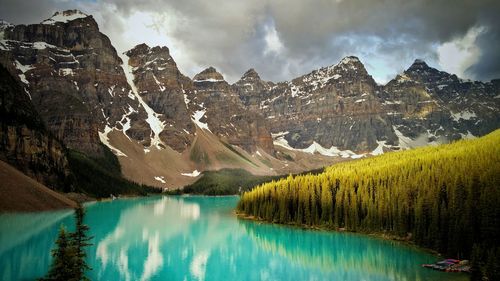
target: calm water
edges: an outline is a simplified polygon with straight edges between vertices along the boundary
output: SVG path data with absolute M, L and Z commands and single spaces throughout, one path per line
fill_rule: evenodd
M 87 275 L 93 280 L 338 280 L 467 280 L 467 275 L 432 271 L 421 268 L 419 264 L 433 262 L 437 258 L 422 251 L 396 243 L 354 234 L 310 231 L 240 220 L 236 219 L 232 212 L 237 202 L 237 197 L 151 197 L 145 198 L 116 200 L 111 202 L 94 203 L 87 205 L 86 223 L 90 226 L 94 245 L 88 249 L 88 261 L 93 269 Z M 71 210 L 37 214 L 9 214 L 0 216 L 0 280 L 32 280 L 45 274 L 50 264 L 50 252 L 61 224 L 71 229 L 74 223 Z

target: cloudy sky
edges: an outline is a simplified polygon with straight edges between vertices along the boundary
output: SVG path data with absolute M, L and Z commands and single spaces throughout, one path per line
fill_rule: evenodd
M 75 8 L 94 16 L 102 32 L 109 36 L 118 51 L 123 52 L 140 43 L 168 46 L 181 71 L 190 77 L 208 66 L 215 66 L 230 82 L 234 82 L 249 68 L 255 68 L 265 80 L 282 81 L 307 73 L 316 68 L 336 64 L 343 56 L 357 55 L 379 83 L 385 83 L 410 65 L 417 58 L 423 59 L 434 67 L 456 74 L 460 77 L 486 81 L 500 76 L 500 1 L 496 0 L 317 0 L 310 1 L 296 0 L 181 0 L 105 0 L 0 0 L 0 18 L 15 24 L 37 23 L 51 16 L 55 11 Z

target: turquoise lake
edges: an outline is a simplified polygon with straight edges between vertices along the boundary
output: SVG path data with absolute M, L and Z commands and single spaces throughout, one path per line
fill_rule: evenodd
M 312 280 L 468 280 L 468 275 L 457 273 L 443 273 L 422 268 L 420 264 L 434 262 L 438 258 L 424 251 L 395 242 L 355 234 L 305 230 L 236 219 L 233 212 L 239 197 L 167 196 L 153 196 L 144 198 L 124 199 L 86 204 L 87 214 L 84 222 L 89 225 L 93 245 L 88 248 L 88 262 L 93 269 L 86 274 L 92 280 Z M 30 214 L 0 214 L 0 280 L 31 280 L 44 276 L 51 263 L 50 252 L 61 224 L 73 230 L 73 211 L 58 211 Z

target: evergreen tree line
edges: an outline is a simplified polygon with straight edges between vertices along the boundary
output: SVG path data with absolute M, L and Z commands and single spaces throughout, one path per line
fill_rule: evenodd
M 79 204 L 75 209 L 75 223 L 76 225 L 75 232 L 71 233 L 67 232 L 63 225 L 61 226 L 55 248 L 52 251 L 52 264 L 46 277 L 39 280 L 42 281 L 72 281 L 89 280 L 85 275 L 86 271 L 91 269 L 85 261 L 86 256 L 85 247 L 92 245 L 88 242 L 93 238 L 88 236 L 89 227 L 83 223 L 85 212 L 83 207 Z
M 353 231 L 381 233 L 411 238 L 416 244 L 436 250 L 450 257 L 471 258 L 473 265 L 473 279 L 479 280 L 484 277 L 494 280 L 500 280 L 500 129 L 488 135 L 474 140 L 463 140 L 450 144 L 391 153 L 376 157 L 337 164 L 326 169 L 324 173 L 317 175 L 290 176 L 282 180 L 265 183 L 242 195 L 237 208 L 237 213 L 277 223 L 292 224 Z

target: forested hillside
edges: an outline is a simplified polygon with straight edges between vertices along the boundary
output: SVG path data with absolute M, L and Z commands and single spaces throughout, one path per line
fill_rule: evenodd
M 488 274 L 491 280 L 497 280 L 500 249 L 500 154 L 500 129 L 486 136 L 473 140 L 463 140 L 451 144 L 386 154 L 372 158 L 338 164 L 327 168 L 324 173 L 317 175 L 290 176 L 285 179 L 263 184 L 250 191 L 243 194 L 237 208 L 238 212 L 242 215 L 252 216 L 272 222 L 322 227 L 332 229 L 344 228 L 349 231 L 376 232 L 408 237 L 419 245 L 434 249 L 450 257 L 465 258 L 472 258 L 474 263 L 473 278 Z

